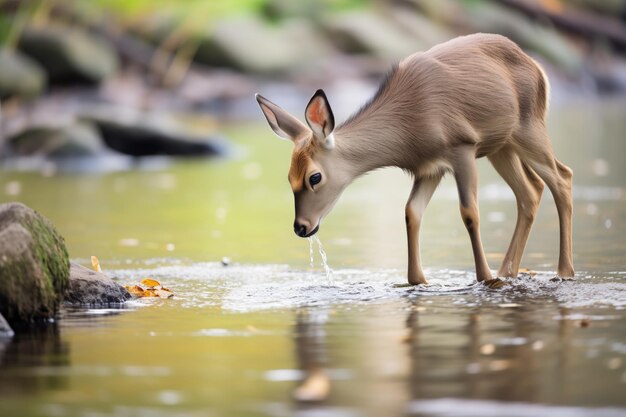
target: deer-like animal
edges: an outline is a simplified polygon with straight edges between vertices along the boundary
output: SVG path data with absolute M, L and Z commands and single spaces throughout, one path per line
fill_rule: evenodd
M 459 196 L 461 217 L 469 234 L 474 257 L 477 281 L 494 283 L 481 243 L 477 189 L 477 170 L 475 159 L 486 156 L 514 193 L 517 201 L 517 220 L 510 245 L 496 277 L 517 277 L 520 263 L 540 201 L 545 182 L 554 197 L 558 213 L 560 232 L 560 247 L 557 275 L 562 278 L 573 278 L 572 247 L 572 171 L 555 158 L 546 129 L 549 89 L 548 80 L 542 68 L 513 42 L 501 35 L 475 34 L 456 38 L 405 58 L 392 68 L 372 99 L 350 118 L 337 127 L 326 94 L 320 89 L 312 97 L 305 110 L 306 125 L 272 102 L 257 94 L 256 98 L 270 126 L 279 137 L 293 141 L 294 145 L 288 177 L 295 199 L 294 232 L 301 237 L 309 237 L 318 231 L 322 218 L 327 215 L 343 191 L 354 179 L 371 170 L 391 166 L 399 167 L 413 176 L 414 182 L 405 210 L 408 242 L 408 283 L 413 284 L 428 284 L 421 266 L 419 248 L 419 230 L 425 208 L 444 174 L 454 174 Z

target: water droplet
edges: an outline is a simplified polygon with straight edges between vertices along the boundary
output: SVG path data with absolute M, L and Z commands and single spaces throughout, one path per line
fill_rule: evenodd
M 313 268 L 314 266 L 314 262 L 313 245 L 314 245 L 312 236 L 311 238 L 310 236 L 308 239 L 310 247 L 309 249 L 310 261 L 310 267 Z
M 587 203 L 586 210 L 587 214 L 593 216 L 597 214 L 598 212 L 598 207 L 597 205 L 593 203 L 589 203 L 588 205 Z
M 601 158 L 597 158 L 592 161 L 591 167 L 593 172 L 596 176 L 604 177 L 608 175 L 609 171 L 609 162 Z
M 262 172 L 262 168 L 260 164 L 256 162 L 250 162 L 245 165 L 242 169 L 242 174 L 244 179 L 249 180 L 255 180 L 259 178 L 261 176 Z
M 617 357 L 612 357 L 614 358 L 610 358 L 607 362 L 607 368 L 611 370 L 615 370 L 619 369 L 622 365 L 623 364 L 623 360 L 621 358 Z
M 481 365 L 478 363 L 469 363 L 466 368 L 466 372 L 469 374 L 478 374 L 481 370 Z
M 161 403 L 167 405 L 175 405 L 179 404 L 182 400 L 182 395 L 180 392 L 176 391 L 162 391 L 158 393 L 158 398 Z
M 328 264 L 327 260 L 327 256 L 324 250 L 321 242 L 317 235 L 314 235 L 313 237 L 317 243 L 318 247 L 318 249 L 322 262 L 322 266 L 323 266 L 326 273 L 328 285 L 333 285 L 332 272 L 332 271 Z
M 481 346 L 480 350 L 481 354 L 486 355 L 490 355 L 494 353 L 495 351 L 495 345 L 493 344 L 486 344 L 482 346 Z
M 508 360 L 494 360 L 489 363 L 489 369 L 492 371 L 501 371 L 509 368 L 510 366 L 510 361 Z
M 9 181 L 5 186 L 5 193 L 10 196 L 15 196 L 20 194 L 22 190 L 22 187 L 20 182 L 16 181 Z

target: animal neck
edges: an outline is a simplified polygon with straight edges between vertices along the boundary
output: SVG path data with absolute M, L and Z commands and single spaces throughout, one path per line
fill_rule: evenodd
M 382 112 L 378 114 L 373 114 L 369 117 L 361 117 L 338 128 L 335 134 L 336 142 L 336 150 L 340 158 L 345 162 L 348 169 L 355 178 L 373 170 L 385 167 L 398 167 L 408 170 L 412 170 L 412 166 L 417 162 L 415 150 L 406 145 L 412 141 L 406 141 L 406 136 L 398 126 L 389 126 L 389 121 L 394 119 L 393 115 Z

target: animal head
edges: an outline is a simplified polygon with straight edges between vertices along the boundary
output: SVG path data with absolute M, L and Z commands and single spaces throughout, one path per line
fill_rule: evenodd
M 271 128 L 280 138 L 292 141 L 294 145 L 288 177 L 295 198 L 295 211 L 294 232 L 301 237 L 310 237 L 318 231 L 322 218 L 330 211 L 349 181 L 349 176 L 344 172 L 343 165 L 338 157 L 333 132 L 335 125 L 334 117 L 326 96 L 322 90 L 318 90 L 313 96 L 306 107 L 305 114 L 306 125 L 277 105 L 257 94 L 256 99 Z

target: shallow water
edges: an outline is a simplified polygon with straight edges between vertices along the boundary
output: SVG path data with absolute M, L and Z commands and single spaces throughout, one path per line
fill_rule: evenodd
M 496 291 L 475 284 L 469 241 L 460 218 L 453 183 L 445 180 L 427 211 L 422 233 L 422 256 L 431 285 L 426 288 L 404 288 L 406 249 L 403 210 L 411 183 L 401 172 L 383 171 L 357 181 L 346 193 L 319 232 L 334 273 L 330 282 L 315 249 L 315 267 L 310 267 L 309 243 L 292 235 L 293 201 L 285 177 L 291 146 L 272 137 L 263 124 L 232 126 L 228 133 L 240 144 L 240 156 L 232 161 L 159 164 L 128 171 L 99 174 L 0 173 L 0 200 L 21 200 L 48 216 L 65 236 L 73 259 L 88 266 L 90 255 L 97 255 L 104 270 L 128 285 L 150 275 L 175 292 L 173 300 L 135 300 L 121 309 L 65 309 L 59 322 L 47 331 L 0 341 L 0 416 L 405 416 L 626 416 L 626 204 L 626 113 L 624 103 L 575 101 L 554 104 L 550 124 L 557 156 L 575 170 L 575 263 L 578 274 L 576 282 L 552 282 L 558 251 L 556 211 L 546 192 L 522 265 L 537 271 L 537 276 L 513 281 Z M 481 161 L 481 230 L 490 265 L 495 270 L 506 249 L 515 221 L 514 197 L 485 161 Z M 293 392 L 312 374 L 329 382 L 329 398 L 316 404 L 297 403 Z M 220 261 L 225 256 L 233 261 L 225 267 Z

